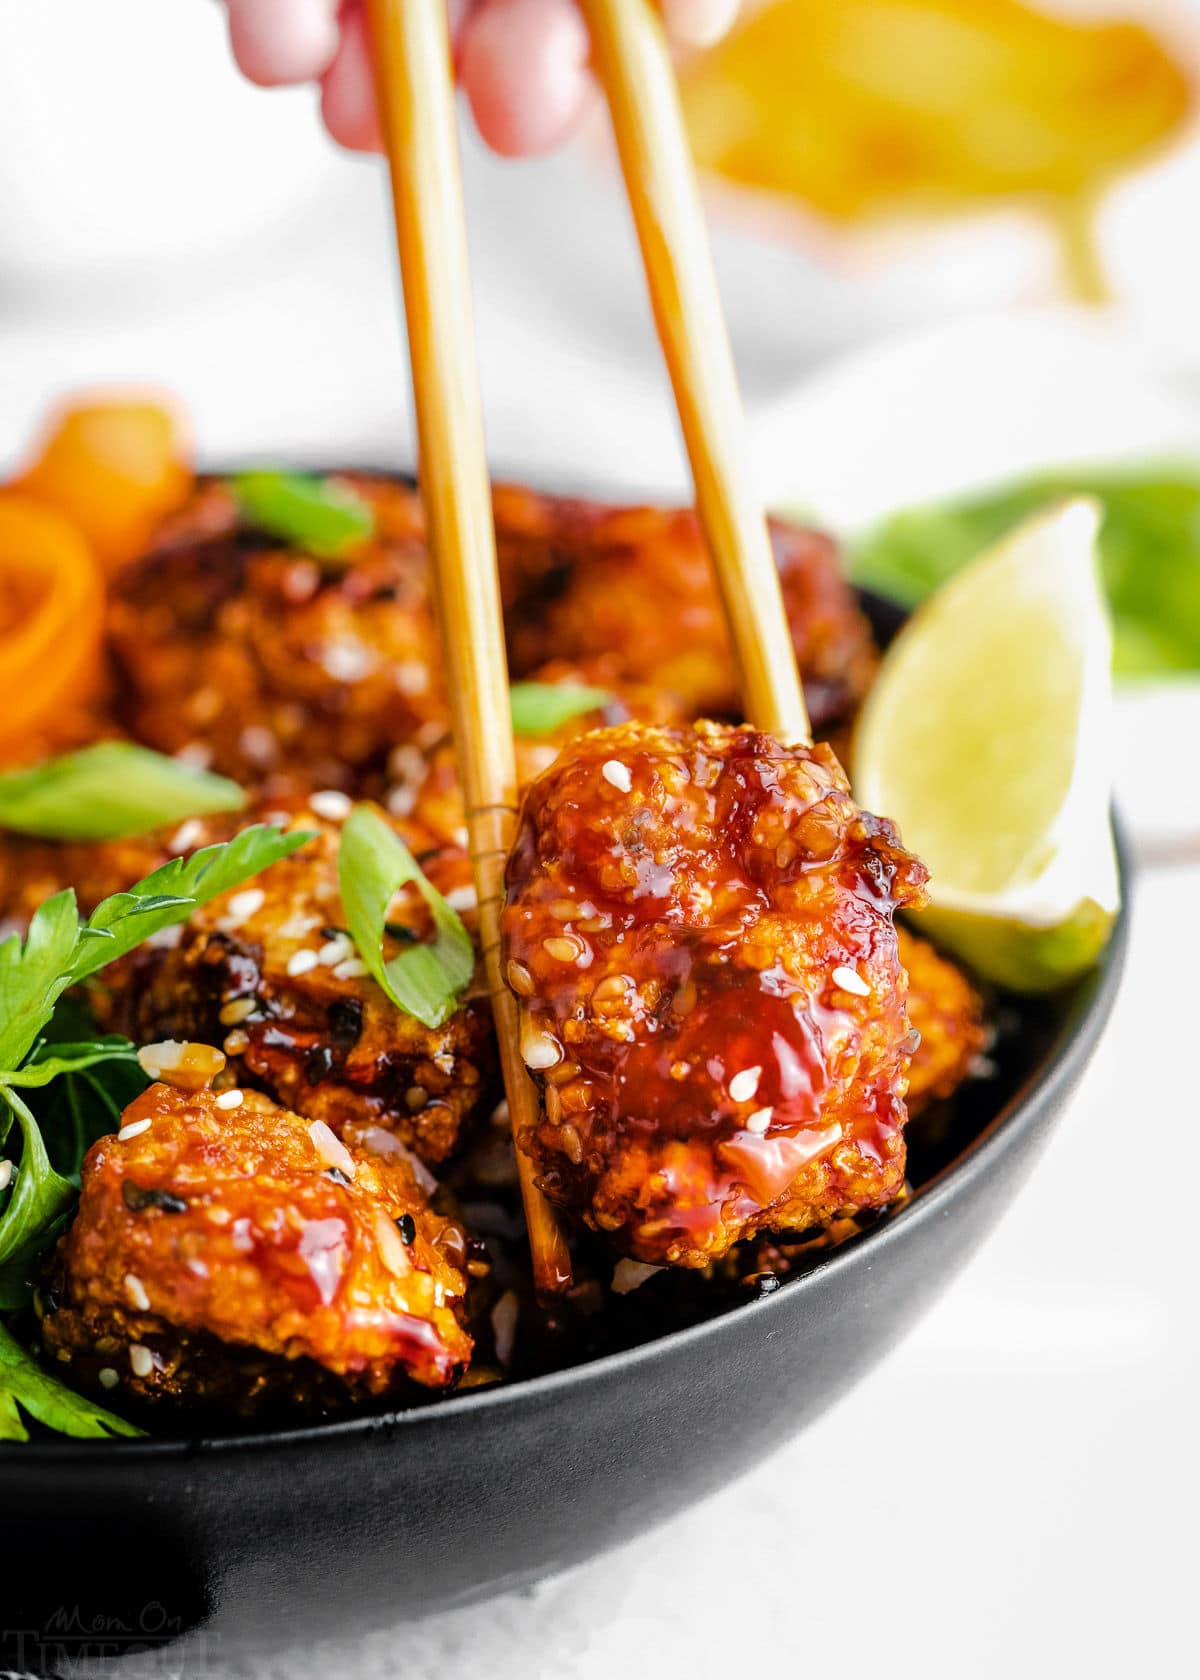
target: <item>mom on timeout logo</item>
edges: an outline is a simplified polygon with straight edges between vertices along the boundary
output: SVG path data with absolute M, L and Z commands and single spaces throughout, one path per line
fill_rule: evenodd
M 0 1680 L 94 1680 L 96 1664 L 121 1658 L 159 1656 L 163 1678 L 179 1674 L 179 1650 L 166 1651 L 187 1633 L 188 1623 L 156 1600 L 150 1600 L 135 1614 L 114 1615 L 66 1603 L 53 1609 L 40 1627 L 3 1628 Z M 187 1675 L 200 1677 L 220 1672 L 216 1651 L 221 1641 L 203 1633 L 192 1633 L 187 1640 Z M 148 1680 L 160 1670 L 157 1662 L 148 1667 L 139 1663 L 139 1680 Z

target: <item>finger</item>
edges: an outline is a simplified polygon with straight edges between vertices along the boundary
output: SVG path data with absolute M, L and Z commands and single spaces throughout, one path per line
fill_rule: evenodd
M 271 86 L 301 82 L 318 78 L 333 61 L 338 45 L 337 0 L 228 0 L 230 42 L 236 59 L 245 76 L 262 86 Z
M 481 0 L 462 24 L 457 51 L 460 78 L 482 138 L 500 154 L 511 156 L 545 152 L 564 140 L 578 120 L 592 85 L 588 71 L 589 40 L 582 18 L 572 0 Z
M 696 48 L 709 46 L 729 31 L 739 10 L 739 0 L 658 0 L 668 32 L 674 42 L 682 46 Z
M 321 79 L 321 109 L 323 119 L 332 137 L 346 148 L 358 151 L 382 151 L 382 136 L 377 114 L 365 20 L 362 10 L 354 7 L 343 14 L 341 41 L 332 64 Z

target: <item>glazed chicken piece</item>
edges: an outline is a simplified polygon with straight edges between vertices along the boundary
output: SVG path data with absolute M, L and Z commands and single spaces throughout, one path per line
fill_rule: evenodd
M 576 662 L 607 658 L 618 678 L 653 683 L 677 695 L 689 719 L 701 715 L 742 715 L 734 662 L 708 553 L 693 511 L 609 507 L 601 504 L 544 497 L 505 486 L 495 491 L 497 533 L 512 671 L 521 677 L 554 659 Z M 823 730 L 847 714 L 866 692 L 877 664 L 871 633 L 839 569 L 836 546 L 828 536 L 773 520 L 771 536 L 813 726 Z
M 690 721 L 679 699 L 667 689 L 623 678 L 611 657 L 577 665 L 558 660 L 530 674 L 526 681 L 545 687 L 584 687 L 603 690 L 607 698 L 590 710 L 572 716 L 557 727 L 542 734 L 516 734 L 515 739 L 517 774 L 522 791 L 555 760 L 564 744 L 593 729 L 631 721 L 681 725 Z M 465 813 L 452 740 L 448 737 L 426 754 L 414 746 L 400 747 L 390 756 L 390 783 L 386 796 L 388 809 L 401 816 L 411 813 L 417 822 L 447 844 L 465 845 Z
M 318 1412 L 418 1385 L 445 1388 L 468 1364 L 472 1343 L 459 1318 L 465 1293 L 463 1231 L 434 1213 L 404 1157 L 341 1145 L 324 1129 L 250 1091 L 185 1090 L 155 1083 L 124 1112 L 122 1130 L 95 1143 L 83 1163 L 80 1210 L 54 1256 L 41 1298 L 45 1349 L 88 1389 L 249 1413 L 280 1403 Z
M 430 1165 L 448 1158 L 463 1130 L 494 1097 L 495 1060 L 490 1011 L 482 985 L 440 1028 L 430 1028 L 395 1007 L 367 972 L 347 932 L 336 879 L 340 816 L 320 815 L 311 805 L 293 810 L 290 824 L 315 830 L 315 839 L 252 882 L 197 910 L 176 936 L 141 947 L 113 975 L 111 1001 L 98 1009 L 107 1028 L 142 1042 L 165 1038 L 207 1040 L 222 1045 L 237 1079 L 258 1087 L 309 1119 L 321 1119 L 349 1143 L 370 1137 L 381 1126 Z M 431 849 L 425 832 L 397 823 L 395 827 L 438 888 L 471 924 L 475 899 L 469 860 L 458 848 Z M 394 904 L 385 956 L 430 933 L 429 911 L 413 886 Z M 210 825 L 195 823 L 187 837 L 189 848 L 214 838 Z M 339 796 L 326 789 L 312 798 L 327 812 Z
M 900 960 L 909 977 L 908 1008 L 911 1025 L 921 1036 L 910 1066 L 906 1102 L 911 1117 L 933 1101 L 950 1097 L 969 1074 L 977 1057 L 986 1049 L 989 1036 L 983 1020 L 983 1000 L 963 972 L 928 943 L 905 929 L 898 929 Z
M 483 990 L 467 996 L 445 1025 L 433 1030 L 395 1008 L 366 971 L 347 934 L 337 886 L 337 839 L 351 802 L 335 790 L 320 790 L 307 801 L 268 803 L 246 812 L 184 822 L 170 833 L 100 845 L 50 844 L 7 836 L 0 845 L 0 928 L 24 930 L 36 905 L 65 885 L 75 886 L 83 913 L 176 855 L 225 839 L 257 820 L 314 830 L 314 840 L 255 880 L 197 910 L 185 926 L 164 932 L 108 969 L 89 997 L 104 1030 L 123 1033 L 139 1043 L 168 1037 L 223 1044 L 236 1080 L 258 1087 L 310 1119 L 323 1119 L 341 1136 L 359 1138 L 382 1126 L 432 1166 L 445 1161 L 463 1133 L 494 1100 L 497 1072 L 490 1012 Z M 460 848 L 439 844 L 421 827 L 393 824 L 439 890 L 473 928 L 475 897 L 469 860 Z M 429 912 L 414 887 L 397 900 L 386 955 L 429 932 Z
M 205 484 L 188 508 L 169 523 L 154 550 L 115 579 L 108 627 L 126 723 L 136 738 L 167 753 L 184 752 L 247 785 L 290 787 L 353 786 L 363 766 L 382 762 L 395 742 L 416 739 L 432 723 L 434 739 L 443 734 L 447 719 L 419 503 L 415 492 L 399 484 L 344 474 L 336 482 L 352 487 L 373 509 L 377 531 L 345 560 L 324 561 L 242 525 L 231 491 L 218 480 Z
M 225 483 L 205 482 L 187 508 L 165 525 L 153 550 L 115 580 L 108 624 L 121 722 L 136 738 L 167 752 L 182 752 L 247 784 L 279 791 L 330 786 L 373 792 L 394 747 L 426 753 L 449 732 L 420 501 L 411 487 L 348 472 L 334 481 L 355 491 L 373 510 L 377 531 L 347 557 L 329 562 L 246 526 Z M 512 671 L 531 678 L 547 667 L 606 666 L 608 687 L 661 691 L 689 718 L 702 711 L 738 715 L 738 687 L 708 555 L 692 512 L 615 508 L 500 486 L 494 500 Z M 876 664 L 870 634 L 838 569 L 835 546 L 818 534 L 776 522 L 771 533 L 814 722 L 825 727 L 845 715 L 866 690 Z
M 522 1004 L 522 1053 L 543 1089 L 540 1119 L 524 1139 L 545 1193 L 643 1263 L 703 1267 L 761 1229 L 801 1230 L 890 1202 L 904 1184 L 903 1083 L 912 1046 L 892 911 L 922 903 L 926 870 L 902 848 L 891 824 L 859 811 L 828 747 L 786 749 L 756 731 L 702 723 L 686 730 L 630 725 L 589 734 L 570 746 L 527 794 L 509 868 L 504 933 L 508 980 Z

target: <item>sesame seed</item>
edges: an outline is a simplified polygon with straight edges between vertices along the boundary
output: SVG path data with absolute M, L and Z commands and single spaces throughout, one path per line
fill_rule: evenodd
M 207 770 L 211 766 L 213 754 L 211 747 L 202 742 L 193 742 L 184 745 L 173 755 L 177 761 L 198 769 Z
M 233 1110 L 243 1105 L 243 1092 L 239 1089 L 235 1088 L 224 1092 L 216 1098 L 215 1106 L 223 1110 Z
M 565 963 L 573 963 L 579 954 L 579 946 L 574 940 L 566 937 L 551 937 L 543 940 L 543 948 L 552 959 Z
M 761 1136 L 768 1130 L 773 1114 L 773 1108 L 768 1106 L 757 1109 L 749 1115 L 745 1123 L 746 1129 Z
M 429 669 L 424 663 L 413 661 L 399 663 L 394 669 L 393 680 L 398 691 L 410 697 L 425 693 L 429 687 Z
M 277 931 L 281 938 L 299 940 L 321 925 L 321 917 L 298 913 L 280 925 Z
M 318 965 L 319 958 L 318 952 L 310 948 L 303 948 L 294 952 L 287 962 L 286 972 L 289 977 L 300 977 Z
M 144 1072 L 153 1080 L 159 1080 L 185 1090 L 204 1089 L 225 1067 L 225 1055 L 211 1045 L 190 1041 L 164 1040 L 142 1046 L 138 1052 L 138 1061 Z
M 326 643 L 321 654 L 321 663 L 329 676 L 338 682 L 353 683 L 360 681 L 369 674 L 376 664 L 375 655 L 361 642 L 351 637 Z
M 233 1026 L 240 1024 L 255 1012 L 257 1005 L 256 999 L 252 997 L 232 999 L 220 1009 L 218 1019 L 222 1025 Z
M 101 1386 L 106 1389 L 111 1389 L 118 1385 L 119 1379 L 118 1373 L 112 1366 L 104 1366 L 98 1372 L 98 1380 Z
M 276 738 L 272 731 L 261 725 L 248 725 L 240 733 L 238 745 L 245 757 L 255 764 L 264 765 L 271 763 L 277 755 L 278 745 Z
M 341 980 L 347 980 L 365 976 L 369 971 L 366 964 L 358 957 L 352 956 L 334 966 L 332 972 L 335 978 Z
M 169 844 L 171 851 L 178 853 L 189 851 L 200 843 L 204 835 L 204 825 L 199 819 L 191 818 L 182 823 L 173 836 Z
M 151 1121 L 148 1117 L 124 1126 L 117 1132 L 118 1141 L 128 1141 L 141 1135 L 150 1128 Z
M 476 887 L 472 884 L 466 884 L 451 890 L 445 896 L 447 905 L 456 911 L 472 910 L 477 908 L 478 902 Z
M 562 1050 L 556 1039 L 548 1033 L 533 1029 L 524 1034 L 521 1043 L 521 1053 L 527 1067 L 533 1070 L 544 1070 L 555 1066 L 562 1058 Z
M 6 1189 L 12 1180 L 14 1168 L 13 1162 L 9 1160 L 4 1160 L 0 1165 L 0 1191 Z
M 742 1070 L 733 1076 L 729 1083 L 729 1095 L 734 1102 L 750 1101 L 756 1093 L 762 1070 L 760 1065 Z
M 835 985 L 842 990 L 855 995 L 865 997 L 871 995 L 871 988 L 852 967 L 841 965 L 834 968 L 831 977 Z
M 144 1286 L 139 1278 L 131 1273 L 126 1273 L 124 1280 L 125 1291 L 134 1309 L 144 1313 L 150 1311 L 150 1301 Z
M 343 791 L 333 789 L 315 791 L 310 797 L 309 802 L 310 807 L 316 815 L 330 821 L 342 821 L 349 815 L 352 808 L 352 801 Z
M 249 1037 L 242 1029 L 238 1028 L 227 1034 L 223 1042 L 223 1049 L 229 1055 L 234 1056 L 239 1055 L 247 1049 L 249 1044 Z
M 354 1178 L 356 1170 L 355 1163 L 350 1153 L 325 1122 L 319 1120 L 311 1123 L 308 1130 L 316 1152 L 325 1166 L 342 1170 L 350 1178 Z
M 410 785 L 393 786 L 387 793 L 385 801 L 387 810 L 391 815 L 402 818 L 409 816 L 416 805 L 417 790 Z
M 181 944 L 184 932 L 184 924 L 175 924 L 157 930 L 144 941 L 145 946 L 151 949 L 164 950 L 175 949 Z
M 625 764 L 617 760 L 609 760 L 602 766 L 602 775 L 608 782 L 622 792 L 627 793 L 631 791 L 632 783 L 631 773 Z
M 665 1268 L 660 1266 L 636 1261 L 628 1258 L 622 1258 L 615 1266 L 611 1283 L 612 1292 L 620 1295 L 629 1294 Z
M 523 997 L 529 997 L 533 995 L 534 985 L 531 972 L 523 965 L 510 958 L 507 965 L 506 976 L 511 990 Z
M 294 604 L 300 604 L 311 598 L 318 590 L 321 580 L 319 568 L 310 561 L 300 560 L 289 566 L 284 574 L 282 581 L 282 589 L 286 599 Z
M 354 943 L 346 933 L 338 932 L 328 939 L 318 954 L 318 961 L 322 966 L 334 967 L 355 955 Z
M 254 916 L 262 907 L 265 901 L 265 891 L 260 888 L 251 888 L 234 894 L 228 901 L 227 910 L 229 917 L 242 921 Z
M 129 1349 L 129 1357 L 131 1368 L 135 1376 L 144 1379 L 150 1376 L 154 1367 L 153 1355 L 148 1348 L 139 1344 L 132 1344 Z
M 412 1271 L 412 1263 L 401 1235 L 386 1213 L 380 1208 L 375 1211 L 375 1229 L 380 1258 L 385 1268 L 397 1278 L 403 1278 Z
M 520 1310 L 520 1299 L 514 1290 L 506 1290 L 494 1306 L 490 1315 L 496 1355 L 501 1365 L 507 1368 L 511 1361 L 514 1348 L 516 1328 Z

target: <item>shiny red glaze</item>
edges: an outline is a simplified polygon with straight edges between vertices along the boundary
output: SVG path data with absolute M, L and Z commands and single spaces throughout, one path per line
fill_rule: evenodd
M 701 723 L 692 731 L 629 726 L 594 732 L 569 747 L 528 793 L 510 868 L 504 931 L 511 984 L 523 1002 L 526 1052 L 545 1088 L 541 1120 L 527 1140 L 545 1191 L 641 1260 L 701 1266 L 758 1229 L 798 1229 L 892 1199 L 904 1181 L 903 1088 L 911 1044 L 892 911 L 922 898 L 925 868 L 901 848 L 892 825 L 859 812 L 829 748 L 785 749 L 757 732 Z M 842 967 L 853 970 L 866 996 L 834 979 Z

